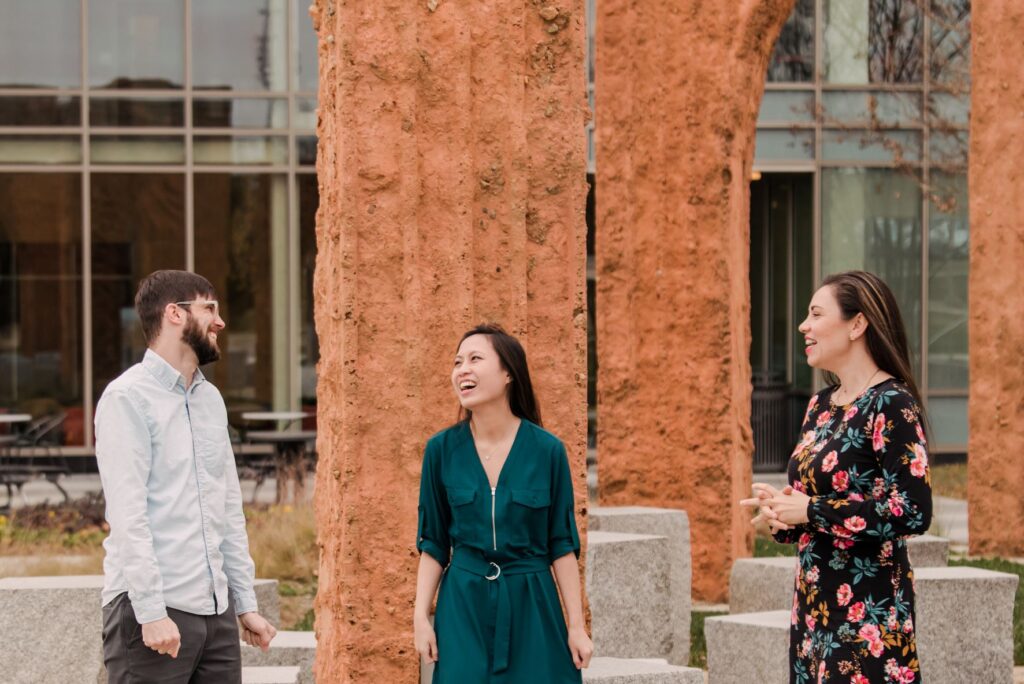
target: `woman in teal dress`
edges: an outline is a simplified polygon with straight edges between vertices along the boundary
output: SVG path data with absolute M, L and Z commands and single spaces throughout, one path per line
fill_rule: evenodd
M 414 617 L 416 649 L 425 660 L 434 662 L 434 684 L 556 684 L 581 682 L 581 668 L 587 666 L 594 647 L 584 628 L 577 560 L 580 548 L 575 519 L 572 481 L 565 449 L 559 439 L 543 429 L 523 350 L 518 341 L 493 324 L 467 331 L 460 343 L 450 380 L 461 405 L 459 422 L 427 440 L 420 489 L 417 549 L 421 550 Z M 428 613 L 436 591 L 437 605 L 433 628 Z M 559 588 L 569 623 L 567 627 L 559 599 Z

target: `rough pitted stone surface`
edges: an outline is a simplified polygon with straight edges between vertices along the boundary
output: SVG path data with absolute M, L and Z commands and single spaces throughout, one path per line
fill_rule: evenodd
M 708 684 L 779 684 L 789 681 L 789 646 L 790 610 L 774 611 L 711 617 L 705 619 L 705 635 L 707 646 Z
M 97 682 L 103 667 L 101 630 L 102 622 L 100 598 L 103 582 L 102 576 L 65 576 L 51 577 L 5 578 L 0 581 L 0 668 L 5 684 L 36 684 L 40 682 Z
M 589 535 L 586 571 L 586 585 L 592 613 L 592 636 L 595 652 L 609 657 L 628 658 L 662 658 L 672 650 L 674 635 L 670 626 L 669 580 L 670 556 L 668 539 L 660 536 L 591 531 Z
M 260 614 L 271 622 L 276 627 L 280 628 L 280 605 L 278 593 L 278 584 L 277 580 L 267 579 L 256 579 L 254 585 L 258 607 Z
M 1024 421 L 1019 419 L 1024 399 L 1024 365 L 1016 361 L 1024 344 L 1024 270 L 1018 266 L 1024 262 L 1024 170 L 1019 162 L 1024 154 L 1024 119 L 1020 108 L 1024 98 L 1024 81 L 1020 77 L 1020 66 L 1024 60 L 1024 4 L 1016 0 L 993 0 L 975 3 L 971 10 L 972 54 L 969 166 L 970 261 L 969 278 L 969 373 L 970 377 L 968 487 L 969 553 L 1024 556 L 1024 445 Z
M 1011 682 L 1013 677 L 1013 620 L 1014 598 L 1018 582 L 1018 576 L 970 567 L 934 567 L 915 569 L 916 622 L 922 681 L 932 684 L 950 684 L 966 682 Z
M 560 2 L 553 20 L 541 1 L 510 3 L 388 0 L 315 0 L 310 10 L 319 38 L 319 76 L 317 260 L 314 288 L 316 329 L 319 335 L 317 521 L 321 549 L 320 588 L 316 602 L 318 645 L 316 667 L 318 681 L 405 684 L 417 679 L 411 620 L 418 557 L 414 547 L 418 484 L 425 439 L 454 420 L 457 405 L 449 386 L 450 366 L 460 334 L 485 319 L 498 320 L 525 343 L 546 426 L 566 442 L 575 478 L 580 519 L 585 510 L 586 361 L 585 234 L 586 167 L 583 0 Z
M 927 534 L 907 538 L 908 553 L 912 567 L 917 568 L 946 566 L 948 562 L 949 542 L 948 538 Z
M 602 531 L 662 536 L 666 539 L 669 556 L 669 577 L 668 594 L 664 600 L 668 607 L 668 625 L 671 638 L 668 652 L 659 655 L 674 665 L 688 664 L 690 647 L 691 578 L 689 522 L 685 511 L 643 507 L 590 507 L 588 527 L 591 532 Z M 637 572 L 645 570 L 638 567 Z
M 603 505 L 646 505 L 685 509 L 690 513 L 694 599 L 713 602 L 725 601 L 731 560 L 750 555 L 752 533 L 748 515 L 736 503 L 750 492 L 752 445 L 750 407 L 749 178 L 753 160 L 755 129 L 769 55 L 795 0 L 601 0 L 596 21 L 597 293 L 599 502 Z
M 775 557 L 771 558 L 753 558 L 737 559 L 734 563 L 730 575 L 729 598 L 729 612 L 735 614 L 790 609 L 793 603 L 797 562 L 795 557 Z
M 592 658 L 589 668 L 583 670 L 583 682 L 587 684 L 704 684 L 704 674 L 701 669 L 671 665 L 664 660 L 656 659 L 624 659 L 604 657 Z

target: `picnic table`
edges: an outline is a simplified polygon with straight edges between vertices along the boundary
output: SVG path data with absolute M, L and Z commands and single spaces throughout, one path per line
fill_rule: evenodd
M 307 469 L 307 445 L 316 440 L 316 430 L 293 430 L 285 428 L 274 430 L 245 430 L 244 439 L 252 444 L 269 444 L 273 449 L 273 467 L 277 485 L 275 501 L 280 504 L 289 501 L 300 503 L 304 500 L 305 490 L 305 477 Z M 299 411 L 254 411 L 242 413 L 242 419 L 251 422 L 279 423 L 282 427 L 311 416 L 311 414 Z M 257 490 L 265 477 L 267 463 L 245 463 L 242 468 L 251 467 L 257 474 Z

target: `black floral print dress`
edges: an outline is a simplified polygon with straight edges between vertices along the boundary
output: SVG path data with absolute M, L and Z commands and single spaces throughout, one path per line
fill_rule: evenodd
M 817 682 L 868 684 L 887 682 L 920 684 L 921 680 L 915 640 L 913 573 L 908 557 L 905 537 L 925 533 L 930 526 L 932 505 L 926 442 L 916 402 L 903 384 L 891 378 L 873 386 L 851 403 L 840 407 L 830 401 L 835 388 L 824 389 L 810 401 L 802 429 L 802 437 L 789 462 L 788 479 L 792 486 L 810 496 L 807 524 L 774 534 L 778 542 L 797 543 L 799 560 L 791 619 L 790 682 L 794 684 Z

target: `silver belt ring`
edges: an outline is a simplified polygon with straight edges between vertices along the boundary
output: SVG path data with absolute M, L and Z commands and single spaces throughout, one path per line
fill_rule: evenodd
M 484 578 L 490 581 L 493 581 L 499 578 L 501 573 L 501 569 L 499 565 L 493 562 L 489 562 L 491 567 L 492 565 L 496 572 L 493 576 L 489 575 L 485 575 Z

